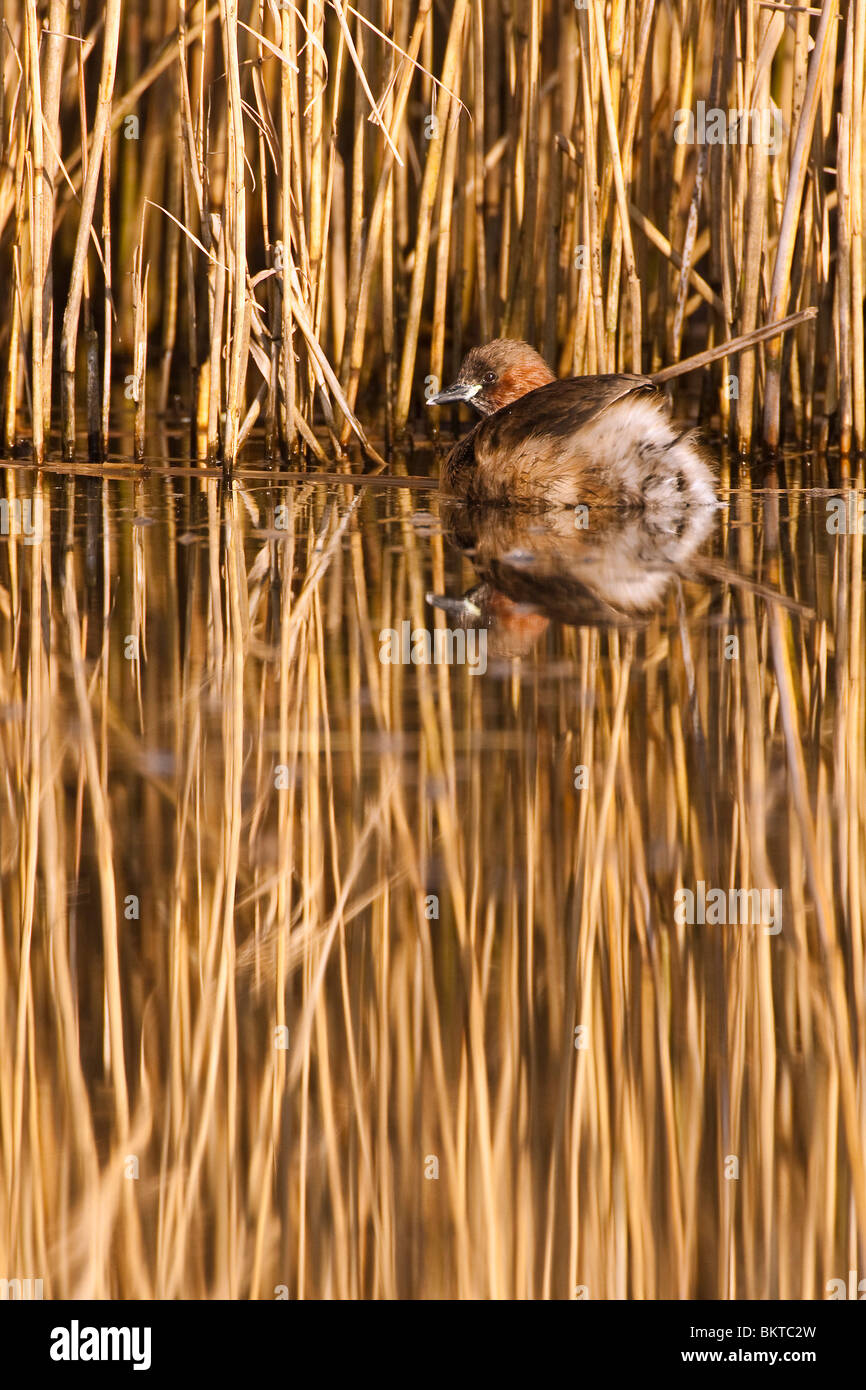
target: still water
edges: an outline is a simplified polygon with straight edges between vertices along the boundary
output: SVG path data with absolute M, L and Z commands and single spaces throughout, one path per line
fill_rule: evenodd
M 234 481 L 159 464 L 70 473 L 9 468 L 0 556 L 0 1149 L 0 1275 L 42 1278 L 46 1297 L 283 1297 L 826 1298 L 829 1281 L 866 1273 L 866 833 L 862 490 L 806 489 L 797 471 L 723 489 L 724 506 L 669 529 L 641 518 L 468 512 L 442 502 L 428 457 L 394 462 L 409 477 L 346 481 L 242 469 Z

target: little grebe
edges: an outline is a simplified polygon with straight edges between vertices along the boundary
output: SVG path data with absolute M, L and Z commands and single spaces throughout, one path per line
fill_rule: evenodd
M 718 506 L 712 475 L 691 431 L 677 432 L 669 420 L 667 398 L 647 376 L 614 374 L 557 379 L 540 355 L 526 342 L 499 338 L 468 353 L 453 384 L 428 400 L 429 405 L 469 404 L 484 417 L 446 456 L 441 475 L 444 490 L 466 500 L 550 506 L 644 507 L 680 509 L 694 505 Z

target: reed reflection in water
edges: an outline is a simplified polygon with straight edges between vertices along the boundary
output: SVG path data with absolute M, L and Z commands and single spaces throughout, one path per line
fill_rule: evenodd
M 0 552 L 0 912 L 0 1274 L 43 1277 L 46 1297 L 575 1297 L 824 1297 L 827 1280 L 866 1268 L 866 1018 L 862 535 L 828 535 L 824 494 L 734 491 L 699 541 L 708 566 L 686 575 L 668 536 L 638 538 L 652 600 L 635 622 L 599 610 L 612 596 L 586 589 L 590 569 L 622 576 L 623 528 L 593 520 L 576 612 L 574 536 L 442 529 L 436 492 L 406 487 L 150 476 L 72 479 L 9 469 L 6 494 L 41 502 L 41 535 L 5 537 Z M 518 641 L 491 642 L 488 669 L 380 663 L 380 631 L 450 622 L 424 600 L 477 587 Z M 699 885 L 782 890 L 783 930 L 676 923 L 675 893 Z M 723 579 L 726 568 L 791 597 L 802 610 Z

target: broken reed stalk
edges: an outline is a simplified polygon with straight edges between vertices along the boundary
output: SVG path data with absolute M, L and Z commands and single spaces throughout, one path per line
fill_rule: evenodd
M 403 333 L 403 346 L 394 412 L 395 427 L 398 431 L 405 427 L 409 416 L 421 319 L 425 295 L 427 262 L 434 205 L 437 196 L 439 176 L 448 121 L 457 117 L 457 111 L 452 111 L 452 101 L 456 108 L 456 101 L 451 92 L 462 57 L 463 31 L 468 8 L 466 0 L 456 0 L 451 16 L 438 99 L 429 130 L 428 149 L 419 197 L 418 219 L 414 249 L 414 265 L 406 321 Z
M 700 0 L 684 16 L 646 0 L 616 0 L 573 8 L 527 0 L 500 20 L 479 0 L 457 4 L 446 17 L 427 0 L 373 0 L 362 10 L 339 0 L 274 7 L 262 0 L 157 0 L 144 30 L 118 0 L 85 0 L 81 42 L 71 42 L 68 0 L 51 0 L 46 32 L 32 0 L 7 22 L 0 117 L 0 361 L 5 365 L 4 440 L 9 449 L 26 421 L 38 457 L 58 403 L 63 455 L 75 451 L 76 371 L 93 359 L 93 331 L 102 354 L 101 449 L 122 399 L 135 333 L 158 337 L 146 356 L 160 375 L 145 425 L 177 404 L 191 416 L 195 452 L 232 461 L 260 415 L 257 341 L 269 360 L 264 415 L 267 448 L 290 453 L 315 430 L 332 455 L 383 417 L 396 438 L 422 404 L 423 382 L 472 343 L 505 333 L 525 334 L 556 360 L 561 374 L 647 367 L 741 337 L 807 302 L 818 306 L 817 322 L 795 345 L 770 337 L 763 359 L 744 360 L 736 399 L 727 399 L 724 368 L 714 370 L 702 406 L 746 453 L 757 421 L 765 444 L 779 445 L 783 412 L 798 437 L 826 441 L 836 429 L 843 450 L 866 448 L 863 203 L 866 0 L 797 11 L 793 29 L 780 9 L 734 9 Z M 143 252 L 152 290 L 146 322 L 136 324 L 129 279 L 145 197 L 164 211 L 150 220 Z M 62 317 L 58 374 L 52 372 L 53 323 Z M 176 120 L 163 119 L 167 92 L 178 93 Z M 342 386 L 341 403 L 321 367 L 326 360 Z M 75 129 L 77 85 L 87 127 Z M 293 300 L 313 334 L 298 333 Z M 257 307 L 249 299 L 270 269 Z M 116 83 L 118 52 L 129 55 Z M 94 215 L 101 182 L 102 224 Z M 752 120 L 773 126 L 766 139 Z
M 31 304 L 31 419 L 33 456 L 38 465 L 42 463 L 44 451 L 43 431 L 45 408 L 43 388 L 43 344 L 44 236 L 43 225 L 44 203 L 43 108 L 39 56 L 39 29 L 35 0 L 26 0 L 27 68 L 31 100 L 31 128 L 32 150 L 29 164 L 32 277 Z
M 836 0 L 824 0 L 808 70 L 807 86 L 791 160 L 791 165 L 775 256 L 768 311 L 771 319 L 781 319 L 787 306 L 790 276 L 812 136 L 818 108 L 822 77 L 830 46 L 831 36 L 835 38 Z M 767 372 L 764 401 L 764 441 L 773 450 L 779 445 L 781 406 L 781 345 L 774 339 L 767 353 Z M 853 17 L 849 8 L 849 24 Z
M 771 338 L 775 338 L 790 330 L 814 319 L 819 311 L 814 307 L 810 307 L 786 318 L 759 328 L 700 353 L 650 375 L 650 379 L 657 385 L 702 368 L 729 355 L 744 352 Z
M 245 147 L 238 47 L 237 0 L 221 0 L 221 12 L 223 47 L 227 57 L 228 77 L 228 118 L 229 154 L 225 204 L 232 252 L 230 263 L 229 294 L 231 333 L 226 400 L 225 459 L 230 466 L 235 462 L 240 421 L 242 385 L 245 379 L 249 324 L 246 293 L 247 258 L 246 243 Z
M 142 271 L 144 232 L 144 218 L 142 218 L 142 231 L 134 263 L 132 297 L 134 319 L 132 393 L 135 402 L 134 417 L 134 453 L 137 460 L 143 457 L 145 448 L 147 384 L 146 374 L 147 356 L 147 311 L 149 266 Z
M 54 317 L 53 257 L 55 186 L 58 177 L 61 142 L 59 126 L 59 118 L 64 59 L 66 52 L 68 25 L 68 0 L 51 0 L 48 17 L 48 32 L 43 32 L 44 68 L 42 79 L 43 126 L 45 135 L 43 209 L 43 294 L 44 298 L 43 333 L 43 387 L 44 429 L 50 429 L 52 396 Z

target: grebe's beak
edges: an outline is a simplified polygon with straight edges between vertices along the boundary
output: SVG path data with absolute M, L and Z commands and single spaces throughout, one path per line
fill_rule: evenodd
M 427 406 L 446 406 L 462 402 L 470 403 L 481 390 L 481 383 L 463 382 L 458 381 L 427 399 Z
M 444 595 L 439 595 L 429 592 L 425 595 L 426 601 L 429 605 L 437 608 L 455 618 L 481 617 L 481 609 L 475 601 L 470 596 L 474 591 L 470 591 L 459 598 L 455 598 Z

